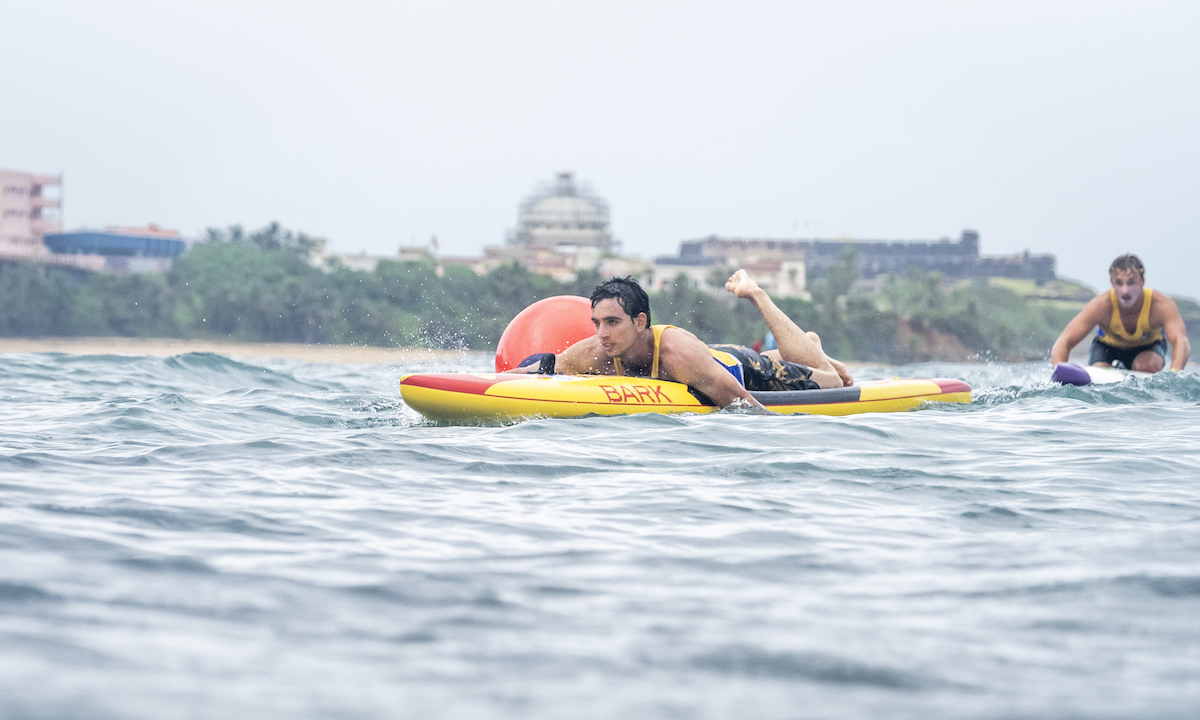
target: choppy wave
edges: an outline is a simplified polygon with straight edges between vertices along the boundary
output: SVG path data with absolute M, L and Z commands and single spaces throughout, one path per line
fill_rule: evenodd
M 284 360 L 248 361 L 197 352 L 173 357 L 0 355 L 0 715 L 7 717 L 889 717 L 1190 717 L 1200 693 L 1200 532 L 1200 376 L 1187 373 L 1084 388 L 1051 385 L 1044 364 L 940 364 L 862 368 L 860 379 L 900 376 L 962 377 L 976 389 L 971 406 L 933 406 L 910 413 L 845 417 L 647 416 L 532 421 L 499 427 L 441 427 L 426 422 L 401 403 L 397 383 L 402 372 L 487 369 L 488 358 L 473 354 L 443 365 L 324 365 Z

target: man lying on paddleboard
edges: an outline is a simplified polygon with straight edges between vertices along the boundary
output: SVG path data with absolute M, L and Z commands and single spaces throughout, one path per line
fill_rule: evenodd
M 1088 364 L 1151 373 L 1159 372 L 1166 364 L 1167 340 L 1173 349 L 1170 370 L 1176 373 L 1185 366 L 1191 353 L 1185 325 L 1174 301 L 1161 292 L 1145 287 L 1143 264 L 1136 255 L 1126 254 L 1117 258 L 1110 267 L 1111 289 L 1094 297 L 1067 326 L 1055 343 L 1051 352 L 1051 364 L 1067 362 L 1070 351 L 1099 325 L 1098 332 L 1092 343 Z
M 572 375 L 595 374 L 651 377 L 683 383 L 705 395 L 721 408 L 737 403 L 764 408 L 748 391 L 771 391 L 845 387 L 854 382 L 845 365 L 827 356 L 816 333 L 803 331 L 775 305 L 764 290 L 743 270 L 736 271 L 726 283 L 726 290 L 755 304 L 775 338 L 779 349 L 760 354 L 748 348 L 730 345 L 707 346 L 689 331 L 670 325 L 651 325 L 648 295 L 633 278 L 614 278 L 597 287 L 591 297 L 592 317 L 597 334 L 575 344 L 557 356 L 545 354 L 540 364 L 532 364 L 509 371 L 518 373 L 555 372 Z

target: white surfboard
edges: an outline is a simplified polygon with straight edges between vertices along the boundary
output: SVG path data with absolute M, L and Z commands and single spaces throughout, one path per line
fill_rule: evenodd
M 1052 381 L 1079 386 L 1093 384 L 1107 384 L 1121 382 L 1131 377 L 1151 377 L 1152 373 L 1139 372 L 1112 367 L 1094 366 L 1082 366 L 1069 363 L 1060 363 L 1055 365 L 1051 378 Z

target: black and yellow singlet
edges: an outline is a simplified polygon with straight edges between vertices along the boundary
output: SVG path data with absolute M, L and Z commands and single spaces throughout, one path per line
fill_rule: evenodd
M 1112 315 L 1108 328 L 1098 327 L 1097 339 L 1104 344 L 1121 348 L 1131 348 L 1149 345 L 1164 339 L 1161 328 L 1150 329 L 1149 317 L 1153 290 L 1149 288 L 1144 288 L 1143 306 L 1139 315 L 1136 327 L 1133 333 L 1127 332 L 1120 316 L 1120 308 L 1116 294 L 1115 289 L 1110 289 L 1110 298 L 1112 306 Z

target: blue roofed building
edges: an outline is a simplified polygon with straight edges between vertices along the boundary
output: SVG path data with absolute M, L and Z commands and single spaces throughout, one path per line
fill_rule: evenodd
M 174 259 L 186 251 L 186 244 L 176 231 L 164 229 L 152 224 L 144 228 L 126 227 L 111 227 L 104 230 L 79 230 L 67 232 L 49 233 L 44 236 L 44 244 L 54 254 L 103 256 L 106 270 L 117 272 L 151 272 L 169 269 Z

